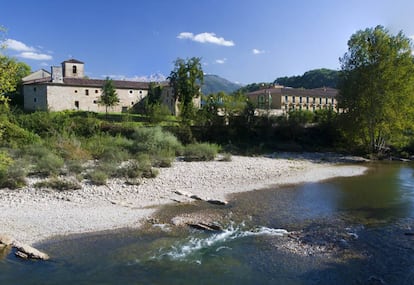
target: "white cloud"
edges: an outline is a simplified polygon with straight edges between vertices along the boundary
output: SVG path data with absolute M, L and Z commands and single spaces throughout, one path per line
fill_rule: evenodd
M 252 50 L 252 53 L 256 55 L 265 53 L 265 51 L 264 50 L 260 50 L 255 48 Z
M 33 47 L 29 46 L 26 44 L 20 41 L 12 39 L 8 39 L 3 42 L 7 49 L 19 52 L 21 52 L 15 56 L 27 59 L 44 61 L 45 60 L 52 60 L 53 58 L 51 55 L 44 53 Z M 42 49 L 42 46 L 38 48 Z
M 225 58 L 221 59 L 218 59 L 214 61 L 218 64 L 223 64 L 228 60 Z
M 27 46 L 27 45 L 22 42 L 12 39 L 8 39 L 3 43 L 5 44 L 7 49 L 9 49 L 22 52 L 34 52 L 35 50 L 35 48 Z
M 209 43 L 224 46 L 230 47 L 235 45 L 233 41 L 229 40 L 226 40 L 222 37 L 217 37 L 215 33 L 210 33 L 206 32 L 198 34 L 194 34 L 189 32 L 182 32 L 176 37 L 179 39 L 188 39 L 196 42 L 203 43 Z
M 26 59 L 39 60 L 51 60 L 54 58 L 51 55 L 34 52 L 29 52 L 23 52 L 18 55 L 18 57 L 21 57 Z

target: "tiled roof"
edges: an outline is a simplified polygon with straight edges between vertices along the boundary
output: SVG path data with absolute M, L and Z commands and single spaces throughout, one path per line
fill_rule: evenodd
M 63 63 L 73 63 L 84 64 L 84 62 L 77 60 L 72 58 L 72 59 L 67 60 L 62 62 Z
M 263 89 L 249 93 L 247 93 L 247 96 L 252 95 L 250 96 L 262 94 L 266 94 L 270 92 L 270 94 L 279 94 L 283 96 L 287 95 L 294 96 L 307 96 L 311 97 L 316 96 L 333 97 L 337 96 L 338 92 L 338 90 L 333 88 L 321 88 L 309 89 L 289 88 L 284 87 L 282 88 L 275 88 Z
M 105 80 L 97 79 L 93 79 L 73 78 L 64 78 L 64 84 L 66 85 L 75 86 L 96 87 L 102 88 L 105 82 Z M 121 80 L 112 80 L 113 84 L 115 88 L 124 89 L 148 89 L 149 87 L 149 82 L 126 81 Z

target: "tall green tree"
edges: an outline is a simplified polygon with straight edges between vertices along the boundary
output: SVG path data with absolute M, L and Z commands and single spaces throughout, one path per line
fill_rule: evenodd
M 194 57 L 186 60 L 179 58 L 174 62 L 174 70 L 170 74 L 168 78 L 173 89 L 175 98 L 179 102 L 180 110 L 180 115 L 184 122 L 188 122 L 194 118 L 195 110 L 193 103 L 193 98 L 198 98 L 201 94 L 201 86 L 203 83 L 204 76 L 203 71 L 201 65 L 201 58 Z
M 105 106 L 106 108 L 106 117 L 108 113 L 108 107 L 112 107 L 118 105 L 118 104 L 120 100 L 116 91 L 112 80 L 108 77 L 107 77 L 104 82 L 102 94 L 98 103 Z
M 359 31 L 352 35 L 348 43 L 348 50 L 340 60 L 342 69 L 339 87 L 339 106 L 344 109 L 345 132 L 352 141 L 361 145 L 371 153 L 381 153 L 388 145 L 398 145 L 404 142 L 404 133 L 413 126 L 414 90 L 414 61 L 412 51 L 411 42 L 401 31 L 394 36 L 382 26 Z

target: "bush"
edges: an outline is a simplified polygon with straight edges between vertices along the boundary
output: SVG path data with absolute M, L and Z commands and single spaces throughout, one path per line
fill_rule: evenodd
M 134 142 L 132 148 L 135 153 L 142 152 L 153 155 L 160 153 L 168 154 L 170 156 L 174 156 L 182 147 L 181 143 L 177 139 L 175 136 L 168 132 L 163 131 L 161 127 L 153 127 L 149 128 L 137 128 L 133 136 Z
M 101 134 L 103 135 L 97 135 L 87 139 L 85 142 L 85 147 L 91 154 L 93 158 L 97 159 L 101 159 L 107 161 L 114 161 L 119 162 L 127 160 L 129 157 L 129 153 L 126 151 L 132 146 L 132 141 L 124 137 L 118 136 L 112 137 L 114 136 L 107 135 Z
M 62 157 L 67 160 L 85 161 L 91 158 L 91 155 L 86 149 L 82 148 L 82 144 L 81 143 L 77 138 L 73 137 L 68 138 L 60 137 L 59 137 L 52 143 L 58 154 Z
M 219 146 L 215 144 L 204 143 L 201 143 L 197 144 L 191 144 L 186 146 L 184 150 L 184 160 L 187 161 L 207 161 L 214 160 L 219 150 Z
M 47 147 L 43 145 L 35 144 L 36 145 L 31 145 L 23 149 L 23 153 L 29 156 L 29 160 L 32 161 L 33 165 L 32 173 L 38 174 L 46 176 L 55 175 L 60 173 L 61 169 L 64 165 L 64 160 L 59 156 L 54 153 Z
M 40 137 L 20 127 L 19 126 L 8 121 L 3 121 L 1 125 L 2 129 L 1 145 L 14 148 L 18 148 L 26 145 L 36 143 L 40 141 Z
M 0 153 L 0 188 L 7 188 L 14 189 L 22 187 L 26 185 L 26 179 L 25 181 L 26 174 L 26 170 L 22 162 L 18 160 L 19 161 L 14 161 L 6 152 L 2 151 Z
M 61 179 L 57 178 L 53 178 L 48 180 L 38 182 L 34 184 L 34 187 L 39 188 L 48 188 L 60 191 L 74 190 L 78 190 L 81 189 L 81 185 L 79 183 L 69 180 Z
M 84 171 L 84 167 L 82 165 L 81 161 L 77 160 L 69 160 L 67 161 L 66 162 L 66 167 L 69 173 L 79 174 L 83 172 Z
M 96 170 L 93 170 L 87 174 L 86 178 L 89 179 L 92 184 L 97 185 L 106 185 L 108 177 L 108 175 L 103 171 L 98 169 L 94 169 Z

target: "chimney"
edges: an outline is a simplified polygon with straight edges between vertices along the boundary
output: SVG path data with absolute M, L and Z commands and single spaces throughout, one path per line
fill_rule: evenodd
M 52 78 L 52 82 L 55 83 L 63 83 L 63 76 L 62 67 L 60 66 L 52 66 L 51 68 Z

